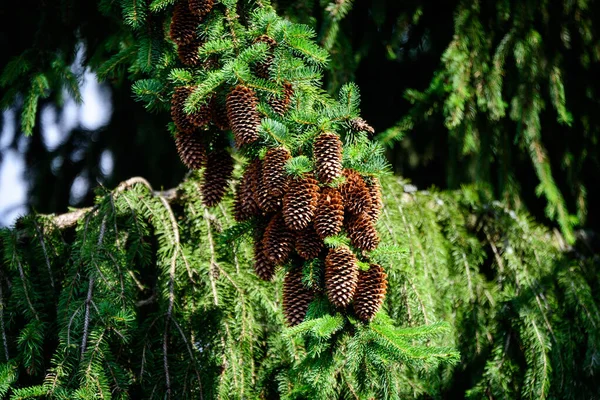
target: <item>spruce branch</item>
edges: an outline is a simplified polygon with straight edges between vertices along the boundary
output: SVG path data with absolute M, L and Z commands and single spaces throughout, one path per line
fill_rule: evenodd
M 2 284 L 0 281 L 0 331 L 1 331 L 5 357 L 7 364 L 10 359 L 8 347 L 8 343 L 5 326 L 4 317 L 5 302 L 3 292 Z M 2 276 L 1 272 L 0 276 Z

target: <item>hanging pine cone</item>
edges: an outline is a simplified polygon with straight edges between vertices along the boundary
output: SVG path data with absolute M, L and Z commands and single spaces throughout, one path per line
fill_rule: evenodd
M 198 66 L 202 63 L 199 55 L 198 50 L 202 42 L 198 39 L 193 39 L 190 43 L 178 45 L 177 50 L 179 58 L 184 65 L 194 67 Z
M 214 1 L 212 0 L 189 0 L 189 8 L 190 12 L 198 17 L 203 17 L 208 14 L 209 14 L 212 9 Z
M 302 269 L 298 267 L 286 273 L 283 285 L 283 310 L 288 325 L 293 326 L 297 325 L 303 321 L 306 315 L 309 305 L 313 298 L 313 291 L 302 284 Z
M 230 123 L 238 148 L 244 145 L 252 143 L 259 139 L 258 128 L 260 124 L 260 117 L 257 111 L 256 107 L 258 100 L 253 90 L 244 86 L 238 85 L 231 91 L 227 97 L 226 106 L 228 119 Z
M 317 174 L 320 181 L 324 183 L 330 183 L 341 175 L 342 171 L 342 144 L 338 136 L 334 133 L 322 133 L 315 139 L 314 146 L 314 155 L 316 163 Z
M 288 186 L 287 177 L 285 170 L 285 164 L 291 157 L 289 151 L 283 147 L 277 147 L 268 150 L 265 156 L 263 167 L 263 173 L 262 178 L 264 182 L 264 186 L 270 195 L 279 198 L 286 192 Z
M 343 197 L 345 208 L 350 214 L 358 215 L 371 209 L 372 205 L 371 199 L 371 195 L 361 175 L 355 171 L 351 170 L 344 170 L 344 175 L 346 178 L 346 182 L 341 186 L 340 190 Z
M 381 190 L 381 186 L 377 178 L 372 178 L 367 187 L 371 196 L 371 202 L 372 206 L 367 212 L 374 224 L 378 219 L 380 215 L 383 205 Z
M 330 302 L 337 307 L 345 307 L 351 302 L 356 289 L 358 276 L 358 264 L 355 255 L 346 247 L 331 248 L 325 260 L 325 284 Z
M 370 134 L 374 134 L 375 133 L 375 129 L 368 124 L 365 120 L 359 117 L 357 117 L 350 121 L 351 129 L 356 132 L 366 132 Z
M 283 116 L 287 111 L 291 103 L 292 98 L 294 93 L 293 86 L 289 82 L 285 82 L 283 86 L 283 97 L 281 98 L 274 97 L 270 98 L 268 102 L 276 114 Z
M 174 122 L 178 129 L 183 132 L 190 132 L 194 131 L 196 127 L 200 127 L 206 125 L 210 120 L 212 112 L 212 107 L 213 101 L 211 97 L 206 104 L 202 105 L 198 111 L 192 114 L 186 114 L 185 109 L 185 103 L 189 96 L 193 92 L 194 88 L 189 86 L 179 86 L 181 87 L 176 87 L 172 97 L 171 108 L 171 115 Z
M 170 27 L 170 36 L 173 41 L 179 45 L 184 45 L 193 41 L 196 37 L 196 30 L 199 23 L 198 17 L 192 14 L 189 9 L 188 0 L 179 0 L 175 5 Z
M 283 201 L 283 213 L 286 225 L 293 230 L 301 230 L 307 227 L 312 220 L 317 206 L 319 190 L 316 180 L 309 176 L 298 179 L 291 179 L 288 190 L 285 195 Z
M 229 120 L 227 114 L 227 110 L 225 104 L 217 103 L 215 102 L 214 106 L 212 109 L 213 111 L 212 120 L 215 126 L 221 130 L 229 130 L 230 128 Z
M 387 275 L 382 267 L 376 264 L 372 264 L 368 271 L 359 271 L 358 283 L 354 300 L 354 309 L 357 316 L 362 320 L 366 322 L 371 321 L 382 305 L 384 300 L 387 289 Z
M 259 171 L 256 179 L 253 184 L 252 189 L 254 194 L 255 200 L 261 210 L 266 213 L 271 213 L 279 211 L 281 209 L 282 201 L 282 197 L 273 195 L 272 193 L 267 190 L 265 182 L 263 178 L 264 162 L 258 160 L 259 166 Z
M 377 247 L 380 241 L 379 236 L 370 216 L 366 213 L 362 213 L 362 214 L 350 216 L 346 221 L 346 229 L 352 245 L 357 248 L 362 250 L 371 251 Z
M 278 213 L 273 216 L 266 229 L 263 239 L 263 250 L 268 260 L 277 265 L 283 265 L 288 259 L 293 249 L 294 241 L 293 234 L 289 231 L 284 222 L 282 214 Z
M 337 189 L 333 188 L 324 188 L 320 195 L 315 217 L 315 225 L 316 231 L 320 238 L 324 239 L 326 237 L 336 235 L 341 231 L 343 225 L 344 215 L 342 197 Z
M 308 227 L 300 231 L 295 231 L 296 247 L 296 251 L 301 258 L 308 259 L 312 259 L 318 257 L 320 253 L 323 248 L 323 242 L 318 236 L 313 226 L 309 225 Z
M 261 78 L 265 79 L 269 79 L 269 69 L 272 63 L 274 57 L 272 53 L 274 48 L 276 44 L 275 40 L 266 35 L 262 35 L 256 39 L 254 43 L 266 43 L 269 48 L 266 59 L 262 62 L 256 63 L 253 69 L 254 74 Z
M 256 201 L 253 189 L 259 176 L 260 160 L 256 159 L 247 166 L 245 171 L 240 180 L 240 182 L 237 188 L 234 201 L 234 219 L 239 222 L 245 221 L 260 214 L 260 210 Z
M 255 238 L 254 243 L 254 268 L 255 272 L 260 279 L 267 281 L 272 281 L 275 275 L 276 266 L 267 258 L 264 252 L 263 244 L 261 238 Z
M 201 190 L 203 198 L 203 203 L 208 207 L 213 207 L 219 203 L 227 190 L 232 175 L 234 162 L 230 154 L 225 150 L 217 150 L 208 153 L 207 157 L 206 168 L 204 172 L 204 181 Z
M 202 168 L 206 160 L 206 148 L 198 131 L 189 133 L 185 132 L 178 132 L 175 139 L 177 151 L 183 164 L 188 168 L 194 170 Z

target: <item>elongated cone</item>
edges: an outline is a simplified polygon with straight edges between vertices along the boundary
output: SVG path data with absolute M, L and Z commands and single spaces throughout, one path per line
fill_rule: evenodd
M 239 222 L 245 221 L 260 214 L 260 210 L 255 198 L 253 187 L 255 187 L 257 179 L 260 177 L 260 160 L 256 159 L 247 165 L 244 173 L 241 178 L 239 185 L 238 185 L 234 201 L 234 218 Z
M 320 238 L 324 239 L 326 237 L 336 235 L 341 231 L 344 219 L 344 208 L 342 200 L 342 197 L 337 189 L 333 188 L 324 188 L 320 194 L 315 217 L 315 225 L 316 231 Z
M 308 227 L 300 231 L 295 231 L 296 245 L 296 251 L 301 258 L 308 259 L 312 259 L 318 257 L 320 253 L 323 248 L 323 242 L 318 236 L 312 225 L 309 225 Z
M 346 228 L 352 245 L 362 250 L 371 251 L 376 249 L 380 240 L 376 229 L 370 216 L 366 213 L 364 213 L 357 215 L 351 215 L 346 221 Z
M 283 285 L 283 310 L 288 326 L 293 326 L 297 325 L 303 321 L 306 315 L 310 303 L 313 299 L 314 295 L 313 291 L 302 284 L 302 269 L 297 267 L 286 273 Z
M 202 45 L 202 41 L 196 38 L 189 43 L 183 44 L 178 45 L 177 50 L 179 58 L 184 65 L 189 66 L 197 66 L 201 65 L 201 60 L 197 49 Z
M 256 39 L 254 43 L 266 43 L 269 48 L 266 59 L 262 62 L 257 63 L 253 68 L 253 72 L 259 77 L 265 79 L 269 79 L 269 69 L 272 63 L 274 57 L 273 54 L 273 50 L 276 44 L 275 40 L 266 35 L 262 35 Z
M 333 305 L 337 307 L 346 307 L 352 300 L 356 289 L 358 277 L 358 264 L 355 255 L 346 247 L 331 248 L 325 260 L 325 284 L 327 291 L 328 298 Z
M 282 265 L 288 260 L 294 246 L 294 236 L 288 229 L 285 224 L 281 212 L 273 216 L 266 229 L 263 239 L 263 251 L 269 261 L 276 265 Z
M 272 281 L 275 275 L 276 267 L 266 256 L 263 250 L 263 243 L 260 237 L 254 240 L 254 268 L 255 272 L 260 279 L 267 281 Z
M 285 170 L 286 163 L 291 157 L 289 151 L 283 147 L 270 148 L 266 153 L 263 165 L 263 179 L 265 187 L 271 196 L 279 197 L 283 196 L 288 187 L 287 176 Z
M 194 170 L 202 168 L 206 160 L 206 149 L 199 132 L 195 131 L 190 133 L 184 132 L 178 132 L 175 139 L 178 153 L 183 164 L 190 169 Z
M 358 117 L 350 121 L 351 129 L 356 132 L 361 132 L 361 131 L 373 134 L 375 133 L 375 129 L 368 124 L 365 120 L 359 117 Z
M 222 130 L 229 130 L 230 128 L 229 120 L 227 114 L 227 110 L 225 104 L 220 104 L 215 102 L 213 110 L 212 120 L 216 127 Z
M 233 160 L 230 154 L 225 150 L 216 150 L 208 153 L 207 157 L 206 168 L 204 172 L 204 181 L 201 190 L 203 197 L 203 203 L 208 207 L 212 207 L 218 204 L 223 197 L 229 186 L 229 181 L 231 178 L 233 170 Z
M 306 228 L 313 219 L 317 206 L 319 191 L 319 187 L 316 180 L 308 175 L 299 179 L 290 179 L 289 187 L 283 199 L 283 213 L 286 225 L 293 230 L 301 230 Z
M 175 5 L 170 27 L 170 36 L 173 41 L 179 45 L 184 45 L 193 41 L 196 37 L 196 30 L 199 23 L 199 18 L 190 12 L 189 7 L 188 0 L 179 0 Z
M 368 271 L 359 271 L 358 284 L 354 298 L 354 309 L 357 316 L 362 320 L 366 322 L 371 321 L 382 305 L 384 300 L 387 289 L 387 275 L 382 267 L 376 264 L 372 264 Z
M 344 201 L 345 210 L 350 214 L 357 215 L 370 210 L 372 206 L 371 195 L 361 175 L 355 171 L 351 170 L 344 170 L 344 176 L 346 177 L 346 181 L 340 188 L 341 193 Z
M 284 93 L 282 98 L 273 97 L 269 99 L 268 103 L 278 115 L 282 116 L 286 113 L 289 108 L 294 93 L 293 86 L 288 82 L 284 82 L 283 89 Z
M 172 97 L 171 108 L 171 115 L 174 122 L 180 132 L 192 132 L 198 127 L 204 126 L 210 121 L 212 112 L 213 102 L 212 98 L 209 99 L 206 104 L 202 105 L 197 112 L 188 115 L 185 111 L 185 103 L 192 92 L 193 92 L 194 88 L 190 86 L 183 86 L 179 87 L 176 87 Z
M 189 9 L 191 13 L 199 17 L 203 17 L 208 14 L 209 14 L 212 9 L 214 2 L 213 0 L 189 0 Z
M 258 100 L 253 90 L 244 86 L 238 85 L 231 91 L 227 97 L 226 104 L 228 119 L 232 129 L 237 147 L 241 147 L 254 142 L 259 139 L 258 129 L 260 124 L 260 116 L 256 108 Z
M 322 133 L 315 139 L 314 146 L 314 155 L 316 163 L 317 174 L 320 181 L 324 183 L 330 183 L 340 176 L 342 172 L 342 144 L 338 136 L 334 133 Z
M 371 200 L 372 206 L 367 212 L 371 218 L 374 224 L 378 220 L 382 210 L 383 204 L 382 196 L 381 191 L 381 186 L 377 178 L 372 178 L 370 183 L 366 184 L 371 196 Z

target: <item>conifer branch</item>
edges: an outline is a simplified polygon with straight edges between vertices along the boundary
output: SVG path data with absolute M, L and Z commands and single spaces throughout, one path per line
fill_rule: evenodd
M 2 285 L 0 281 L 0 328 L 2 336 L 4 351 L 6 361 L 7 363 L 10 359 L 8 347 L 8 341 L 7 339 L 4 319 L 4 311 L 5 305 Z M 2 275 L 0 272 L 0 276 Z
M 54 279 L 46 247 L 44 238 L 37 222 L 38 221 L 34 221 L 35 228 L 38 235 L 38 239 L 42 248 L 50 280 L 51 287 L 54 289 L 55 288 Z

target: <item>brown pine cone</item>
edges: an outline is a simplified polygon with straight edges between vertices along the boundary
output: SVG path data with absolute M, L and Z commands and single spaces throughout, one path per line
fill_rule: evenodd
M 324 183 L 330 183 L 340 176 L 342 172 L 342 143 L 339 138 L 335 133 L 321 133 L 315 140 L 313 149 L 316 163 L 317 174 L 320 181 Z
M 370 216 L 366 213 L 361 213 L 363 214 L 349 216 L 345 222 L 347 232 L 352 245 L 357 248 L 362 250 L 371 251 L 376 249 L 380 241 L 379 236 Z
M 345 210 L 354 215 L 358 215 L 372 208 L 371 195 L 361 175 L 355 171 L 351 170 L 344 170 L 344 175 L 346 178 L 346 182 L 341 185 L 340 189 L 344 202 Z
M 234 166 L 233 157 L 225 150 L 216 150 L 208 153 L 207 157 L 206 168 L 204 172 L 204 181 L 201 190 L 203 198 L 203 203 L 208 207 L 216 206 L 222 199 L 229 185 L 229 181 L 231 178 Z
M 238 148 L 244 145 L 252 143 L 259 139 L 258 129 L 260 125 L 260 116 L 256 108 L 258 100 L 253 90 L 244 86 L 238 85 L 227 95 L 226 106 L 228 119 L 235 138 L 236 144 Z
M 313 226 L 309 225 L 308 227 L 302 230 L 295 232 L 296 246 L 296 251 L 301 258 L 308 259 L 312 259 L 318 257 L 320 253 L 323 248 L 323 242 L 318 236 Z
M 302 281 L 302 268 L 296 267 L 285 275 L 283 286 L 283 310 L 288 326 L 293 326 L 297 325 L 303 321 L 307 313 L 308 307 L 314 296 L 313 291 L 305 286 Z
M 254 43 L 266 43 L 269 48 L 268 54 L 265 60 L 261 62 L 255 64 L 253 70 L 254 74 L 260 78 L 269 79 L 269 69 L 272 63 L 274 56 L 272 55 L 276 42 L 275 40 L 266 35 L 262 35 L 256 39 Z
M 315 225 L 316 231 L 320 238 L 324 239 L 326 237 L 336 235 L 341 231 L 343 225 L 344 215 L 344 208 L 342 200 L 342 197 L 337 189 L 333 188 L 324 188 L 320 195 L 315 217 Z
M 276 148 L 272 148 L 267 151 L 263 164 L 263 171 L 262 178 L 264 183 L 264 187 L 268 192 L 270 196 L 278 198 L 282 197 L 288 188 L 288 181 L 285 169 L 286 162 L 291 158 L 289 151 L 283 147 L 278 147 Z
M 170 36 L 173 41 L 179 45 L 184 45 L 193 41 L 196 37 L 196 30 L 199 23 L 199 18 L 190 12 L 189 7 L 188 0 L 179 0 L 175 5 L 170 27 Z
M 212 0 L 189 0 L 189 9 L 191 13 L 201 18 L 210 13 L 212 9 L 214 1 Z
M 267 281 L 272 281 L 275 275 L 276 267 L 266 256 L 264 252 L 263 243 L 261 238 L 255 238 L 254 243 L 254 268 L 255 272 L 260 279 Z
M 283 213 L 286 225 L 293 230 L 301 230 L 307 227 L 313 219 L 318 202 L 319 188 L 315 179 L 308 175 L 299 179 L 290 179 L 289 187 L 283 199 Z
M 213 111 L 212 120 L 216 127 L 223 131 L 231 129 L 230 128 L 229 120 L 227 114 L 227 110 L 225 104 L 222 104 L 215 102 L 214 106 L 212 109 Z
M 195 88 L 188 86 L 179 86 L 181 87 L 176 87 L 172 97 L 171 108 L 171 115 L 174 122 L 178 129 L 183 132 L 190 132 L 194 131 L 196 127 L 201 127 L 209 123 L 211 117 L 213 101 L 211 97 L 195 114 L 186 114 L 184 109 L 186 101 Z
M 257 159 L 247 165 L 245 171 L 240 180 L 236 193 L 234 201 L 234 217 L 236 221 L 241 222 L 249 219 L 260 214 L 260 210 L 255 198 L 255 194 L 253 190 L 260 175 L 260 160 Z
M 278 213 L 273 216 L 266 229 L 263 239 L 263 251 L 269 261 L 276 265 L 282 265 L 288 260 L 294 246 L 294 239 L 293 234 L 289 231 L 284 222 L 282 214 Z
M 359 117 L 357 117 L 350 121 L 351 129 L 356 132 L 362 132 L 360 131 L 366 132 L 370 134 L 374 134 L 375 133 L 375 129 L 368 124 L 365 120 Z
M 178 132 L 175 139 L 177 151 L 183 164 L 188 168 L 194 170 L 200 169 L 203 167 L 206 160 L 206 147 L 198 130 L 190 133 L 184 132 Z
M 381 186 L 377 178 L 372 178 L 367 187 L 371 196 L 371 202 L 372 206 L 367 212 L 371 218 L 374 224 L 379 218 L 383 205 L 381 190 Z
M 382 267 L 376 264 L 371 264 L 369 271 L 359 271 L 358 283 L 354 299 L 354 309 L 357 316 L 362 320 L 366 322 L 370 322 L 382 306 L 387 289 L 387 275 Z
M 293 86 L 288 82 L 284 82 L 283 89 L 284 93 L 282 98 L 271 97 L 268 102 L 276 114 L 282 116 L 286 113 L 289 108 L 294 93 Z
M 327 291 L 328 298 L 333 305 L 337 307 L 345 307 L 351 302 L 356 289 L 358 277 L 358 264 L 355 255 L 346 247 L 331 248 L 325 260 L 325 284 Z
M 178 45 L 177 48 L 178 56 L 182 63 L 187 66 L 197 67 L 197 66 L 201 65 L 201 60 L 199 55 L 198 50 L 202 43 L 200 39 L 196 38 L 189 43 Z

